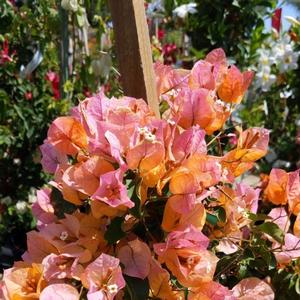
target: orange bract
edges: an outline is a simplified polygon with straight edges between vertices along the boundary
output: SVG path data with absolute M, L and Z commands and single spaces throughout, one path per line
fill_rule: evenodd
M 225 76 L 224 80 L 223 81 L 217 91 L 218 93 L 219 98 L 226 102 L 233 103 L 240 103 L 243 97 L 253 78 L 254 74 L 252 71 L 247 71 L 243 73 L 240 72 L 237 67 L 233 65 L 230 68 Z
M 285 205 L 287 202 L 287 195 L 286 191 L 288 179 L 288 173 L 283 170 L 279 169 L 273 169 L 270 174 L 269 179 L 268 185 L 264 191 L 264 195 L 268 200 L 276 205 Z
M 235 177 L 239 176 L 248 170 L 252 168 L 255 161 L 263 157 L 267 153 L 267 149 L 269 140 L 269 131 L 263 128 L 250 128 L 240 134 L 237 147 L 233 150 L 228 152 L 222 159 L 222 165 L 228 169 Z
M 82 125 L 78 121 L 71 117 L 59 117 L 52 123 L 48 131 L 48 139 L 51 144 L 59 151 L 64 154 L 73 155 L 77 154 L 80 149 L 87 149 L 87 137 L 84 129 Z

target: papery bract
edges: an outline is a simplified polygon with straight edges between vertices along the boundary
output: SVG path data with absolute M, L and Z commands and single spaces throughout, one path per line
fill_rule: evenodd
M 126 186 L 122 182 L 122 175 L 121 171 L 114 171 L 108 172 L 100 176 L 100 185 L 91 198 L 95 201 L 101 201 L 107 204 L 112 207 L 117 207 L 122 205 L 130 208 L 134 206 L 134 203 L 128 198 Z
M 238 197 L 244 202 L 246 207 L 253 213 L 257 213 L 259 197 L 261 189 L 255 189 L 245 184 L 237 184 L 236 187 L 236 191 L 237 197 Z
M 190 128 L 189 128 L 179 135 L 175 137 L 172 147 L 172 152 L 174 156 L 175 160 L 180 162 L 187 158 L 187 157 L 196 153 L 206 154 L 207 150 L 205 139 L 205 131 L 200 129 L 198 126 L 194 126 Z
M 178 124 L 183 128 L 187 129 L 194 125 L 199 125 L 201 129 L 206 129 L 214 119 L 216 115 L 213 105 L 214 105 L 214 101 L 208 90 L 204 89 L 193 90 L 186 88 L 181 90 L 175 98 L 172 110 L 172 114 L 175 119 L 178 119 Z
M 125 281 L 122 275 L 121 267 L 119 265 L 119 259 L 113 257 L 109 255 L 102 253 L 95 261 L 88 265 L 81 277 L 82 284 L 88 289 L 88 300 L 113 300 L 118 291 L 125 286 Z
M 134 147 L 129 150 L 126 157 L 126 161 L 130 169 L 138 169 L 143 180 L 146 186 L 153 187 L 157 184 L 158 180 L 164 176 L 165 170 L 164 162 L 165 156 L 165 151 L 164 147 L 162 143 L 156 140 L 155 135 L 150 132 L 146 131 L 145 136 L 145 140 L 142 141 Z
M 48 142 L 56 148 L 57 150 L 63 154 L 73 155 L 77 154 L 80 149 L 86 149 L 87 145 L 87 137 L 83 127 L 78 121 L 71 117 L 59 117 L 52 123 L 48 131 Z
M 55 283 L 57 284 L 52 284 L 46 287 L 42 292 L 39 299 L 42 300 L 79 300 L 80 298 L 79 292 L 76 289 L 76 288 L 68 284 L 60 283 Z
M 170 66 L 163 65 L 162 63 L 158 62 L 154 63 L 154 68 L 156 77 L 156 81 L 157 91 L 158 95 L 161 95 L 179 86 L 184 80 L 184 74 L 181 74 Z
M 22 255 L 22 259 L 26 262 L 31 263 L 35 262 L 38 263 L 42 263 L 42 260 L 48 255 L 52 253 L 54 253 L 58 254 L 58 251 L 56 247 L 51 244 L 48 240 L 37 232 L 35 231 L 31 231 L 27 233 L 27 251 Z
M 233 293 L 226 287 L 225 287 L 218 283 L 213 281 L 208 282 L 200 284 L 198 287 L 191 290 L 188 297 L 188 300 L 237 300 L 237 298 L 233 296 Z
M 37 227 L 40 228 L 46 225 L 47 224 L 54 222 L 58 219 L 57 218 L 54 214 L 54 208 L 51 203 L 50 194 L 51 196 L 51 191 L 48 187 L 43 189 L 37 191 L 37 197 L 36 202 L 33 203 L 32 207 L 32 211 L 33 215 L 37 218 Z
M 153 259 L 152 260 L 150 267 L 150 272 L 148 276 L 149 283 L 150 287 L 151 296 L 164 300 L 175 300 L 182 299 L 179 297 L 183 297 L 183 292 L 177 291 L 173 291 L 171 286 L 170 283 L 170 275 L 168 271 L 161 267 L 161 266 L 158 261 L 157 261 Z
M 3 280 L 6 293 L 8 297 L 6 300 L 14 299 L 23 300 L 32 300 L 40 298 L 40 294 L 46 285 L 46 281 L 43 277 L 43 270 L 42 265 L 38 264 L 27 265 L 23 263 L 18 264 L 20 265 L 4 271 Z
M 42 264 L 44 267 L 44 277 L 48 282 L 52 279 L 61 279 L 68 278 L 72 279 L 73 278 L 79 280 L 80 276 L 84 269 L 79 263 L 80 259 L 80 254 L 69 254 L 65 254 L 55 255 L 56 254 L 51 254 L 44 258 Z M 82 258 L 84 256 L 81 254 Z
M 215 88 L 215 79 L 213 75 L 213 67 L 208 61 L 199 60 L 193 67 L 190 74 L 189 81 L 189 85 L 192 89 L 196 89 L 203 88 L 210 90 L 214 90 Z
M 106 173 L 115 170 L 112 164 L 102 157 L 96 155 L 91 157 L 86 160 L 73 165 L 66 169 L 63 175 L 62 179 L 65 184 L 70 188 L 89 196 L 93 195 L 99 187 L 100 181 L 100 176 Z
M 46 140 L 45 140 L 43 145 L 40 146 L 40 148 L 42 155 L 41 163 L 43 167 L 43 170 L 49 173 L 50 173 L 54 174 L 57 169 L 59 164 L 63 164 L 67 163 L 67 156 L 58 151 L 58 150 Z
M 284 207 L 276 207 L 278 208 L 273 208 L 269 214 L 267 215 L 272 218 L 271 219 L 270 221 L 278 225 L 278 226 L 283 232 L 287 233 L 289 229 L 290 225 L 290 222 L 289 217 Z M 267 221 L 269 221 L 268 218 Z
M 289 212 L 290 210 L 293 214 L 298 215 L 300 211 L 300 176 L 299 174 L 300 170 L 296 170 L 298 171 L 291 172 L 289 173 L 288 184 L 287 189 L 288 187 L 288 194 L 287 196 L 288 198 Z
M 154 244 L 154 250 L 158 257 L 160 262 L 165 264 L 171 271 L 181 284 L 186 286 L 195 287 L 204 282 L 211 281 L 215 270 L 218 259 L 214 254 L 206 249 L 208 245 L 208 238 L 192 226 L 191 226 L 182 231 L 175 231 L 170 233 L 167 238 L 165 243 Z
M 288 173 L 283 170 L 279 169 L 272 169 L 271 174 L 270 172 L 268 184 L 265 190 L 264 191 L 264 195 L 268 200 L 277 205 L 283 205 L 287 203 L 287 196 L 286 192 L 288 179 Z
M 254 76 L 254 73 L 251 71 L 247 71 L 243 73 L 240 72 L 236 66 L 232 65 L 227 72 L 217 92 L 218 92 L 218 96 L 224 101 L 232 103 L 240 103 L 242 99 Z
M 289 208 L 289 211 L 298 216 L 300 209 L 300 183 L 299 170 L 292 172 L 287 173 L 287 172 L 281 169 L 272 169 L 269 177 L 268 184 L 264 191 L 264 195 L 266 199 L 273 203 L 277 205 L 282 204 L 280 205 L 288 204 Z
M 191 194 L 185 195 L 174 195 L 168 199 L 164 211 L 162 226 L 163 230 L 169 232 L 174 231 L 183 230 L 190 225 L 193 225 L 196 229 L 202 230 L 206 220 L 206 212 L 204 207 L 202 203 L 197 203 L 195 195 Z
M 126 245 L 122 246 L 118 252 L 118 257 L 120 261 L 124 266 L 123 273 L 132 277 L 136 277 L 138 278 L 145 279 L 148 275 L 150 271 L 151 256 L 151 252 L 147 244 L 143 243 L 138 239 L 132 240 L 134 241 L 129 241 Z
M 241 300 L 251 300 L 255 299 L 260 300 L 274 300 L 275 296 L 273 291 L 271 287 L 265 282 L 259 279 L 254 277 L 250 277 L 242 280 L 232 289 L 233 293 L 234 296 Z
M 273 252 L 278 263 L 283 265 L 287 264 L 292 260 L 300 257 L 300 239 L 292 234 L 288 233 L 286 233 L 284 239 L 284 243 L 285 244 L 281 245 L 277 242 L 274 242 L 272 246 L 273 250 Z
M 235 177 L 239 176 L 245 172 L 253 167 L 255 161 L 263 157 L 267 152 L 268 145 L 269 141 L 269 130 L 262 128 L 251 128 L 242 132 L 239 137 L 238 142 L 237 148 L 228 152 L 222 159 L 222 163 Z

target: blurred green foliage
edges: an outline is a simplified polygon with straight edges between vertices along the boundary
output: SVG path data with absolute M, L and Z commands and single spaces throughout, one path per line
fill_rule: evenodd
M 167 15 L 171 17 L 176 6 L 186 3 L 193 2 L 197 3 L 197 13 L 191 15 L 180 25 L 187 34 L 191 37 L 194 53 L 198 58 L 202 58 L 205 54 L 215 48 L 222 47 L 228 56 L 231 57 L 237 62 L 239 66 L 248 66 L 248 58 L 255 54 L 256 49 L 260 47 L 261 41 L 266 37 L 263 32 L 264 26 L 264 20 L 275 8 L 277 0 L 225 0 L 227 1 L 219 0 L 212 1 L 208 0 L 197 0 L 193 1 L 179 0 L 165 0 L 165 6 Z M 174 26 L 171 22 L 169 26 Z
M 28 208 L 22 213 L 16 209 L 16 202 L 21 201 L 27 201 L 32 188 L 38 188 L 44 184 L 46 175 L 41 171 L 39 146 L 46 136 L 48 127 L 51 121 L 58 115 L 66 114 L 69 110 L 71 103 L 66 99 L 56 100 L 53 96 L 51 85 L 46 79 L 47 72 L 59 70 L 57 47 L 57 33 L 58 15 L 54 1 L 39 1 L 39 3 L 28 1 L 28 5 L 23 5 L 19 7 L 11 5 L 8 1 L 2 1 L 0 7 L 0 49 L 4 50 L 6 42 L 8 47 L 8 54 L 12 61 L 3 61 L 0 66 L 0 212 L 0 246 L 8 247 L 14 252 L 10 255 L 20 256 L 25 242 L 25 232 L 35 225 Z M 20 75 L 21 65 L 26 66 L 31 60 L 37 48 L 42 52 L 43 59 L 40 65 L 28 76 L 24 78 Z M 7 253 L 4 255 L 2 251 L 1 261 L 8 262 Z

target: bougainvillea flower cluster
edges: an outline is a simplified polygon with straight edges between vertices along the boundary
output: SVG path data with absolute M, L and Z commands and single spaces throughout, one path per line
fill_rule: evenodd
M 216 49 L 195 64 L 191 71 L 172 69 L 157 62 L 155 66 L 162 118 L 158 119 L 143 99 L 127 97 L 109 99 L 102 93 L 86 99 L 71 111 L 70 115 L 57 118 L 50 126 L 47 138 L 41 147 L 43 168 L 47 172 L 53 174 L 53 179 L 46 188 L 39 191 L 32 210 L 38 221 L 37 230 L 29 232 L 27 236 L 28 250 L 24 253 L 22 262 L 16 262 L 13 268 L 5 270 L 1 288 L 4 299 L 98 299 L 184 299 L 195 300 L 274 299 L 274 293 L 267 280 L 262 277 L 248 277 L 230 287 L 220 284 L 217 272 L 219 262 L 222 257 L 239 251 L 251 234 L 254 225 L 252 221 L 260 206 L 261 197 L 277 205 L 264 220 L 262 230 L 272 222 L 286 235 L 281 245 L 277 236 L 265 230 L 262 237 L 274 252 L 279 264 L 287 264 L 300 254 L 296 247 L 299 241 L 300 184 L 298 171 L 290 173 L 280 170 L 273 170 L 262 186 L 256 189 L 243 183 L 237 182 L 237 178 L 253 168 L 255 163 L 267 153 L 269 131 L 262 128 L 239 129 L 236 145 L 218 154 L 213 146 L 235 106 L 240 103 L 253 77 L 251 71 L 241 72 L 237 67 L 228 65 L 223 49 Z M 291 234 L 289 230 L 288 214 L 294 214 L 298 217 Z M 142 296 L 134 290 L 143 287 Z

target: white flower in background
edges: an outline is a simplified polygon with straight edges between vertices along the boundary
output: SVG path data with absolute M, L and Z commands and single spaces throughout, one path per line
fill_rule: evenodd
M 258 52 L 260 55 L 258 60 L 259 64 L 259 67 L 263 67 L 262 68 L 266 66 L 270 66 L 275 63 L 276 59 L 275 58 L 269 50 L 265 49 L 262 49 L 258 50 Z
M 24 201 L 18 201 L 16 204 L 16 211 L 21 214 L 25 213 L 27 209 L 27 203 Z
M 13 160 L 13 164 L 18 165 L 22 164 L 21 163 L 21 162 L 20 158 L 14 158 Z
M 183 19 L 186 18 L 189 13 L 192 14 L 196 13 L 197 11 L 196 6 L 197 8 L 197 4 L 195 3 L 191 3 L 187 4 L 184 4 L 179 6 L 173 10 L 173 14 L 178 17 Z
M 285 35 L 284 37 L 272 45 L 272 52 L 274 56 L 276 59 L 276 64 L 278 67 L 280 73 L 284 73 L 290 70 L 292 70 L 297 69 L 298 65 L 297 63 L 299 56 L 299 52 L 295 52 L 293 48 L 294 48 L 294 43 L 293 43 L 288 35 Z
M 270 66 L 265 66 L 257 73 L 256 78 L 257 76 L 257 84 L 261 87 L 262 91 L 266 92 L 269 91 L 273 83 L 275 83 L 276 79 L 276 76 L 273 74 L 271 74 L 271 70 Z
M 30 190 L 28 196 L 28 201 L 31 205 L 32 204 L 35 202 L 36 202 L 37 199 L 36 194 L 37 190 L 34 188 L 30 188 Z
M 158 13 L 163 13 L 165 11 L 164 8 L 164 4 L 163 0 L 152 0 L 152 2 L 148 4 L 146 13 L 147 13 L 148 16 L 152 16 Z
M 295 52 L 285 52 L 278 64 L 278 66 L 280 73 L 284 73 L 290 70 L 294 70 L 298 68 L 298 64 L 297 63 L 299 55 L 299 53 Z
M 78 0 L 62 0 L 61 3 L 62 8 L 63 8 L 68 11 L 76 12 L 77 11 L 79 7 Z

